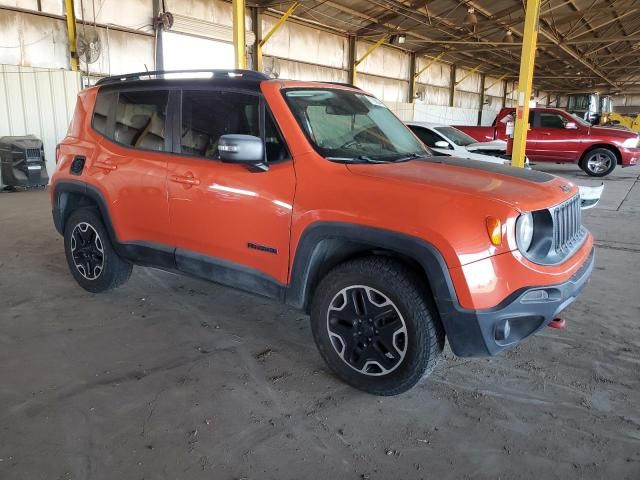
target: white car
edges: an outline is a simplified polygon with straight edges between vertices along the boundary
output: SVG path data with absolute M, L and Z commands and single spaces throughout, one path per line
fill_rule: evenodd
M 432 150 L 435 154 L 485 162 L 510 165 L 511 161 L 505 158 L 506 154 L 507 142 L 500 140 L 496 140 L 488 142 L 478 142 L 470 136 L 454 127 L 442 124 L 423 122 L 407 122 L 406 124 L 422 142 Z M 583 210 L 595 207 L 600 200 L 604 187 L 604 183 L 597 187 L 579 186 L 581 199 L 581 206 Z M 530 168 L 529 160 L 525 157 L 525 168 Z
M 507 142 L 500 140 L 496 140 L 489 142 L 478 142 L 470 136 L 454 127 L 442 124 L 423 122 L 407 122 L 407 125 L 426 146 L 433 150 L 436 155 L 453 156 L 459 158 L 482 161 L 499 164 L 510 164 L 510 160 L 503 158 L 506 156 Z M 528 166 L 528 159 L 526 159 L 525 165 Z

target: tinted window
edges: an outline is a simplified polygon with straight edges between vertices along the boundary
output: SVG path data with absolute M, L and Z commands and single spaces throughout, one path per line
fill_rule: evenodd
M 429 147 L 435 147 L 435 142 L 440 141 L 444 141 L 440 136 L 429 130 L 425 128 L 421 127 L 413 126 L 409 126 L 409 127 L 423 143 Z
M 220 136 L 226 134 L 243 134 L 260 136 L 259 123 L 259 97 L 243 93 L 203 91 L 184 91 L 182 95 L 182 121 L 180 135 L 181 153 L 212 159 L 219 158 L 217 146 Z
M 168 97 L 168 91 L 138 91 L 132 92 L 120 91 L 118 97 L 118 103 L 116 109 L 114 136 L 115 141 L 126 146 L 142 149 L 159 151 L 168 150 L 165 144 L 165 128 Z
M 539 123 L 541 128 L 564 128 L 566 122 L 565 117 L 559 114 L 553 113 L 539 112 Z
M 116 92 L 109 92 L 105 93 L 99 90 L 94 109 L 92 124 L 94 129 L 103 135 L 108 136 L 109 129 L 107 123 L 109 113 L 111 108 L 117 97 Z

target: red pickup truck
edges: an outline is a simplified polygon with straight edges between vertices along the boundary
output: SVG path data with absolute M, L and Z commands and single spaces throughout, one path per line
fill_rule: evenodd
M 619 129 L 595 127 L 581 119 L 561 109 L 549 108 L 531 108 L 529 116 L 530 129 L 527 138 L 526 154 L 532 162 L 577 163 L 589 176 L 600 177 L 605 176 L 612 172 L 618 164 L 623 167 L 635 165 L 640 161 L 640 135 L 634 132 Z M 507 140 L 506 127 L 508 121 L 514 118 L 515 108 L 502 108 L 491 126 L 455 126 L 480 142 L 502 139 Z

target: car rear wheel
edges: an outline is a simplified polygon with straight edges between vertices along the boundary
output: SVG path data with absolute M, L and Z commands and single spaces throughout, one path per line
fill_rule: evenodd
M 80 286 L 93 293 L 103 292 L 117 287 L 125 283 L 131 275 L 132 265 L 119 257 L 114 250 L 102 221 L 96 210 L 89 208 L 82 208 L 72 213 L 65 225 L 64 242 L 67 261 L 71 273 Z
M 410 269 L 390 258 L 378 257 L 368 257 L 347 262 L 337 267 L 326 275 L 315 292 L 311 310 L 311 324 L 315 342 L 324 360 L 336 375 L 351 386 L 376 395 L 395 395 L 407 391 L 434 368 L 440 358 L 444 345 L 444 336 L 435 307 L 421 281 Z
M 596 149 L 589 151 L 581 161 L 581 167 L 589 176 L 598 177 L 602 177 L 608 175 L 615 169 L 617 162 L 617 158 L 614 152 L 606 148 L 596 148 Z

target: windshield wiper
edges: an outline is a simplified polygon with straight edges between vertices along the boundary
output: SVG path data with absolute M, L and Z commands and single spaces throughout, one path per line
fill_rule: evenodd
M 328 160 L 340 163 L 366 163 L 377 164 L 388 163 L 392 163 L 395 161 L 381 160 L 377 160 L 365 155 L 361 155 L 353 157 L 326 157 Z
M 394 160 L 392 161 L 395 162 L 402 162 L 412 160 L 429 157 L 429 155 L 425 153 L 420 154 L 420 153 L 413 152 L 413 153 L 407 155 Z
M 340 163 L 360 163 L 381 164 L 402 162 L 427 157 L 426 154 L 411 153 L 411 154 L 395 159 L 390 160 L 376 159 L 370 157 L 365 155 L 361 155 L 353 157 L 325 157 L 329 160 L 334 161 Z

